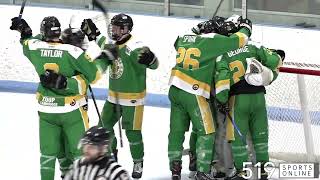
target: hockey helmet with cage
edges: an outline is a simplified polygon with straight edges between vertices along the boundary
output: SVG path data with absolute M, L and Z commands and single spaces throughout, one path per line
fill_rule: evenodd
M 105 128 L 97 126 L 94 126 L 92 127 L 86 131 L 82 138 L 81 137 L 80 143 L 81 147 L 86 144 L 101 146 L 107 146 L 109 145 L 112 138 L 112 136 L 111 132 L 106 130 Z
M 43 19 L 40 26 L 40 32 L 43 38 L 43 40 L 48 41 L 55 40 L 59 38 L 61 33 L 61 25 L 59 21 L 56 17 L 52 16 L 48 16 Z
M 66 44 L 70 44 L 81 48 L 82 46 L 83 40 L 84 42 L 85 35 L 80 29 L 74 28 L 66 28 L 61 34 L 61 38 L 62 42 Z
M 220 27 L 223 25 L 225 18 L 218 16 L 216 16 L 211 19 L 200 23 L 195 27 L 191 29 L 195 34 L 199 35 L 202 34 L 215 33 L 219 33 Z
M 216 16 L 211 19 L 205 22 L 203 28 L 203 33 L 217 33 L 226 36 L 228 36 L 238 31 L 238 29 L 237 27 L 233 22 L 229 21 L 226 22 L 226 20 L 224 17 Z
M 120 39 L 123 35 L 128 34 L 132 31 L 133 26 L 133 22 L 132 18 L 128 15 L 121 13 L 122 14 L 118 14 L 112 17 L 111 22 L 108 28 L 108 33 L 110 38 L 114 40 L 116 40 Z M 122 34 L 118 34 L 113 32 L 112 30 L 112 26 L 119 26 L 122 31 L 123 31 Z M 123 29 L 124 31 L 126 26 L 127 28 L 127 32 L 124 32 Z
M 111 25 L 120 26 L 122 30 L 125 26 L 127 26 L 129 31 L 131 31 L 133 26 L 133 22 L 132 18 L 128 15 L 121 13 L 122 14 L 118 14 L 114 16 L 111 20 Z
M 217 32 L 218 33 L 225 36 L 229 36 L 238 31 L 238 27 L 232 22 L 229 21 L 225 22 L 221 25 L 223 26 L 220 26 Z

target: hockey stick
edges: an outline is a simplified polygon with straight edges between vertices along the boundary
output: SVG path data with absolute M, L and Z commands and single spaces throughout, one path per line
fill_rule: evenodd
M 247 0 L 242 0 L 242 16 L 245 20 L 247 17 Z
M 99 120 L 101 123 L 104 128 L 104 124 L 101 118 L 100 112 L 99 111 L 95 98 L 91 85 L 89 85 L 89 90 L 91 94 L 92 99 L 94 103 L 95 107 Z
M 242 134 L 239 128 L 236 124 L 234 120 L 231 116 L 229 112 L 227 112 L 226 115 L 230 120 L 232 123 L 237 132 L 237 133 L 240 137 L 242 141 L 244 144 L 245 145 L 247 145 L 246 140 L 246 139 Z
M 215 17 L 220 8 L 222 3 L 224 0 L 220 0 L 220 1 L 212 17 L 213 19 Z
M 120 143 L 121 147 L 123 147 L 122 129 L 121 125 L 120 116 L 120 107 L 118 94 L 119 93 L 115 92 L 115 98 L 116 104 L 115 102 L 116 110 L 116 117 L 119 117 L 118 125 L 119 129 Z M 100 10 L 102 11 L 105 17 L 106 21 L 106 26 L 108 29 L 108 10 L 102 5 L 101 1 L 97 0 L 93 0 L 92 2 L 93 6 L 95 6 Z M 114 74 L 115 74 L 116 68 L 111 68 Z M 115 65 L 115 64 L 116 63 L 112 64 Z
M 28 0 L 23 0 L 23 2 L 22 2 L 19 14 L 18 19 L 19 17 L 19 21 L 22 17 L 23 12 L 24 10 L 24 8 L 26 4 L 26 1 Z

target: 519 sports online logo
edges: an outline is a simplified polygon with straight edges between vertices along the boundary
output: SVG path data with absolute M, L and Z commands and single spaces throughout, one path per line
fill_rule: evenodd
M 246 179 L 259 179 L 263 176 L 267 176 L 269 180 L 269 178 L 275 178 L 279 179 L 286 178 L 294 179 L 301 178 L 319 178 L 319 163 L 280 163 L 277 167 L 273 162 L 269 162 L 262 164 L 259 162 L 253 165 L 252 162 L 244 162 L 243 165 L 243 171 L 247 173 L 241 176 Z M 254 174 L 252 169 L 256 169 L 256 170 L 255 174 Z

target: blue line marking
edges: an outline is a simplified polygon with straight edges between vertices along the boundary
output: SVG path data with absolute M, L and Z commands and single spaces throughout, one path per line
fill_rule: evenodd
M 301 110 L 280 107 L 268 106 L 267 109 L 268 115 L 268 119 L 270 120 L 290 122 L 298 123 L 302 123 L 303 114 Z M 39 83 L 31 82 L 27 82 L 8 80 L 0 80 L 0 92 L 21 93 L 34 94 L 36 93 L 37 85 Z M 156 107 L 166 108 L 170 108 L 170 102 L 167 95 L 163 94 L 147 93 L 146 100 L 146 105 Z M 94 95 L 97 100 L 106 100 L 108 91 L 106 88 L 93 88 Z M 320 111 L 311 111 L 310 113 L 311 123 L 315 125 L 320 125 Z

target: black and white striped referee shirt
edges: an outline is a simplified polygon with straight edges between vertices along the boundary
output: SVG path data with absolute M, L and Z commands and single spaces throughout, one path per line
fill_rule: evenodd
M 65 180 L 128 180 L 130 179 L 127 171 L 125 170 L 113 159 L 111 157 L 105 156 L 103 158 L 92 163 L 85 163 L 87 164 L 81 163 L 83 159 L 76 160 L 73 165 L 73 167 L 67 174 L 64 179 Z

